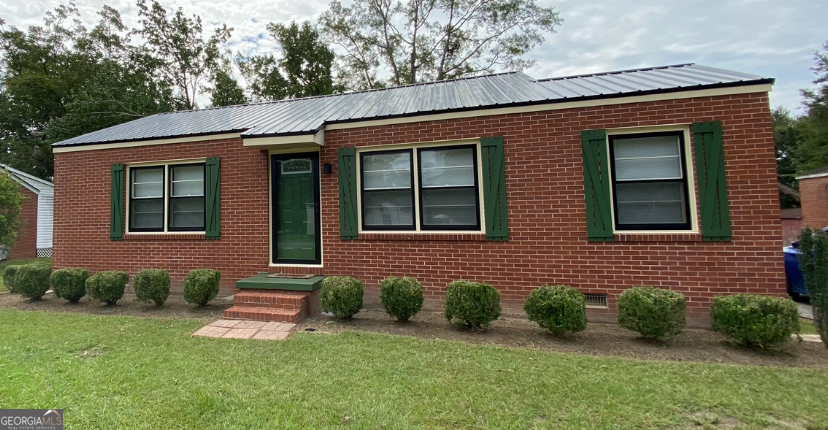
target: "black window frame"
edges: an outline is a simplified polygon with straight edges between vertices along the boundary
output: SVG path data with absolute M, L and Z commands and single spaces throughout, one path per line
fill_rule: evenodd
M 481 206 L 479 172 L 479 158 L 476 144 L 461 144 L 459 145 L 437 146 L 429 146 L 413 148 L 363 151 L 359 152 L 360 159 L 359 170 L 360 184 L 359 188 L 360 196 L 360 207 L 361 229 L 366 232 L 383 231 L 481 231 Z M 453 149 L 471 149 L 473 166 L 476 225 L 423 225 L 423 194 L 421 160 L 421 151 L 429 151 L 450 150 Z M 389 153 L 408 153 L 410 158 L 412 221 L 412 225 L 366 225 L 365 218 L 364 159 L 365 155 L 391 154 Z M 459 189 L 472 188 L 468 186 L 459 186 L 455 187 L 444 187 L 448 189 Z M 414 161 L 416 156 L 416 170 Z
M 129 169 L 129 177 L 127 182 L 129 190 L 128 195 L 129 210 L 128 213 L 128 232 L 142 233 L 149 232 L 155 233 L 172 232 L 192 232 L 190 231 L 202 232 L 206 230 L 206 162 L 194 162 L 196 163 L 165 164 L 131 167 Z M 172 197 L 172 175 L 169 169 L 186 166 L 201 166 L 204 176 L 202 197 L 191 196 L 183 197 Z M 204 199 L 204 219 L 202 223 L 202 227 L 193 227 L 175 228 L 171 227 L 171 222 L 172 212 L 170 208 L 170 200 L 175 199 L 187 199 L 190 198 L 200 198 Z M 159 198 L 148 199 L 144 198 L 135 198 L 133 194 L 133 183 L 136 171 L 153 169 L 161 169 L 162 175 L 162 196 Z M 162 224 L 161 228 L 142 228 L 133 226 L 134 220 L 133 212 L 135 200 L 162 200 Z
M 418 182 L 417 182 L 419 206 L 417 209 L 419 214 L 419 226 L 421 231 L 476 231 L 481 229 L 479 188 L 477 146 L 473 145 L 459 145 L 417 148 L 417 168 Z M 424 221 L 423 188 L 421 155 L 423 151 L 431 151 L 452 150 L 455 149 L 472 149 L 473 187 L 465 186 L 436 187 L 425 189 L 466 189 L 473 188 L 475 201 L 475 225 L 426 225 Z
M 361 223 L 363 231 L 415 231 L 417 222 L 416 218 L 414 166 L 414 155 L 411 149 L 394 149 L 396 150 L 378 151 L 370 151 L 360 152 L 360 173 L 360 197 Z M 411 225 L 365 225 L 365 192 L 369 193 L 382 190 L 365 190 L 364 169 L 364 159 L 366 155 L 392 154 L 393 153 L 409 153 L 409 166 L 412 215 L 412 221 Z
M 692 231 L 691 198 L 689 184 L 685 137 L 683 131 L 669 131 L 667 132 L 660 132 L 612 135 L 608 136 L 609 158 L 612 186 L 613 223 L 616 231 Z M 618 181 L 616 177 L 615 154 L 614 142 L 618 140 L 636 138 L 659 137 L 665 136 L 678 137 L 682 178 L 678 179 L 662 179 L 628 180 Z M 684 195 L 684 201 L 685 223 L 655 223 L 623 224 L 619 222 L 617 191 L 616 187 L 619 182 L 627 184 L 634 183 L 676 183 L 681 182 Z
M 166 223 L 167 231 L 175 232 L 184 231 L 206 231 L 206 163 L 188 163 L 184 164 L 168 164 L 165 170 L 169 172 L 166 191 L 168 192 L 167 199 L 167 209 Z M 202 170 L 202 196 L 191 196 L 173 197 L 173 176 L 172 169 L 183 167 L 192 167 L 195 166 L 200 166 Z M 203 219 L 200 227 L 172 227 L 172 217 L 173 216 L 172 205 L 173 200 L 177 200 L 198 199 L 202 199 L 202 207 Z
M 128 185 L 129 189 L 129 232 L 163 232 L 166 218 L 166 205 L 164 204 L 165 196 L 166 170 L 165 165 L 155 165 L 151 166 L 134 167 L 130 168 Z M 141 227 L 134 227 L 133 225 L 135 218 L 133 212 L 135 208 L 134 200 L 146 201 L 151 200 L 160 200 L 162 204 L 161 225 L 160 229 Z M 134 188 L 135 172 L 145 170 L 156 170 L 161 169 L 161 185 L 162 193 L 160 198 L 136 198 L 134 195 Z

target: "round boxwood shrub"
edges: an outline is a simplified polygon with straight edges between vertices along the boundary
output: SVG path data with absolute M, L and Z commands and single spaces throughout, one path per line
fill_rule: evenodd
M 3 272 L 3 280 L 4 284 L 9 291 L 13 293 L 17 291 L 14 287 L 15 281 L 15 277 L 17 273 L 19 266 L 13 265 L 5 268 Z
M 65 299 L 72 303 L 77 303 L 82 297 L 86 295 L 86 282 L 89 276 L 88 270 L 80 268 L 65 268 L 54 271 L 50 276 L 49 281 L 56 297 Z
M 337 318 L 346 319 L 350 318 L 361 310 L 363 306 L 363 283 L 356 279 L 348 276 L 332 276 L 324 279 L 321 292 L 321 303 L 323 311 L 332 313 Z
M 145 269 L 136 274 L 133 281 L 136 297 L 139 301 L 148 302 L 154 302 L 156 306 L 162 306 L 170 294 L 170 277 L 167 271 L 159 269 Z
M 791 339 L 792 334 L 798 334 L 800 329 L 798 307 L 792 300 L 785 298 L 761 296 L 749 294 L 738 294 L 734 295 L 714 297 L 710 312 L 711 324 L 714 329 L 732 338 L 742 345 L 767 349 L 779 347 Z
M 422 286 L 415 278 L 407 277 L 387 277 L 381 281 L 381 286 L 380 297 L 384 308 L 389 315 L 395 317 L 401 322 L 407 321 L 422 309 L 424 299 Z
M 686 301 L 684 295 L 678 292 L 646 286 L 627 289 L 619 297 L 617 302 L 618 314 L 617 320 L 619 325 L 629 330 L 637 332 L 646 338 L 655 339 L 661 339 L 680 334 L 686 326 Z
M 531 292 L 524 305 L 524 309 L 529 319 L 537 323 L 541 328 L 546 329 L 558 336 L 566 333 L 583 331 L 587 326 L 586 309 L 586 302 L 583 294 L 574 288 L 564 285 L 552 286 L 545 285 Z
M 477 329 L 488 326 L 491 322 L 499 318 L 501 313 L 500 294 L 493 286 L 483 283 L 458 280 L 449 284 L 445 298 L 445 318 L 450 321 L 455 320 L 472 329 Z
M 189 303 L 194 303 L 200 306 L 206 306 L 210 301 L 216 297 L 219 291 L 221 276 L 221 272 L 211 269 L 196 269 L 189 272 L 184 281 L 184 299 Z
M 122 298 L 129 278 L 128 274 L 120 271 L 103 271 L 95 274 L 89 277 L 86 282 L 86 287 L 88 295 L 93 299 L 107 303 L 109 305 L 115 305 L 118 300 Z
M 51 272 L 51 267 L 40 264 L 28 264 L 19 266 L 14 277 L 14 284 L 15 290 L 23 296 L 32 300 L 40 300 L 42 297 L 50 288 L 49 279 Z

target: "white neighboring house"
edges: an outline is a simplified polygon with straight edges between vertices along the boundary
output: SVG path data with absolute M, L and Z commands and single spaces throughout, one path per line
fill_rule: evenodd
M 37 195 L 37 220 L 36 249 L 34 253 L 39 258 L 48 257 L 52 257 L 53 235 L 54 190 L 54 184 L 50 182 L 7 166 L 0 164 L 0 172 L 7 174 L 22 186 Z M 2 248 L 0 251 L 0 260 L 9 258 L 7 245 L 0 245 Z M 34 220 L 27 220 L 23 222 L 31 222 Z

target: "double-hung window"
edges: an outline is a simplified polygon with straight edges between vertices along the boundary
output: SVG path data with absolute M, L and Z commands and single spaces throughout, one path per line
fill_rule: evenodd
M 612 189 L 614 198 L 615 230 L 691 230 L 690 206 L 688 200 L 688 185 L 683 133 L 678 132 L 631 135 L 622 135 L 610 136 L 609 143 L 612 177 Z
M 197 164 L 177 164 L 143 167 L 134 167 L 130 169 L 129 206 L 129 230 L 133 232 L 200 231 L 205 230 L 205 163 Z
M 428 147 L 399 150 L 360 152 L 361 178 L 362 227 L 363 231 L 382 230 L 480 230 L 480 205 L 477 166 L 477 145 L 462 145 L 447 147 Z

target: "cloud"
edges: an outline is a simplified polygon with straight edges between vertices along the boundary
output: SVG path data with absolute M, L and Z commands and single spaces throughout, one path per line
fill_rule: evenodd
M 822 1 L 792 0 L 782 2 L 775 0 L 685 0 L 678 2 L 656 0 L 538 0 L 542 5 L 555 7 L 565 21 L 556 34 L 548 35 L 545 43 L 531 52 L 530 57 L 537 63 L 526 73 L 539 78 L 694 62 L 778 79 L 771 97 L 772 105 L 797 110 L 800 102 L 799 89 L 811 87 L 813 56 L 828 36 L 824 31 L 824 24 L 828 19 L 828 10 Z M 229 46 L 243 55 L 274 52 L 278 46 L 266 35 L 266 23 L 313 20 L 328 7 L 328 0 L 248 0 L 237 2 L 220 2 L 213 0 L 161 0 L 168 12 L 181 7 L 187 15 L 201 15 L 207 33 L 221 22 L 234 29 Z M 62 2 L 58 0 L 13 0 L 0 2 L 0 18 L 18 27 L 41 24 L 44 13 Z M 90 27 L 97 19 L 97 13 L 105 3 L 119 10 L 128 26 L 137 26 L 137 7 L 132 0 L 77 0 L 77 5 Z

